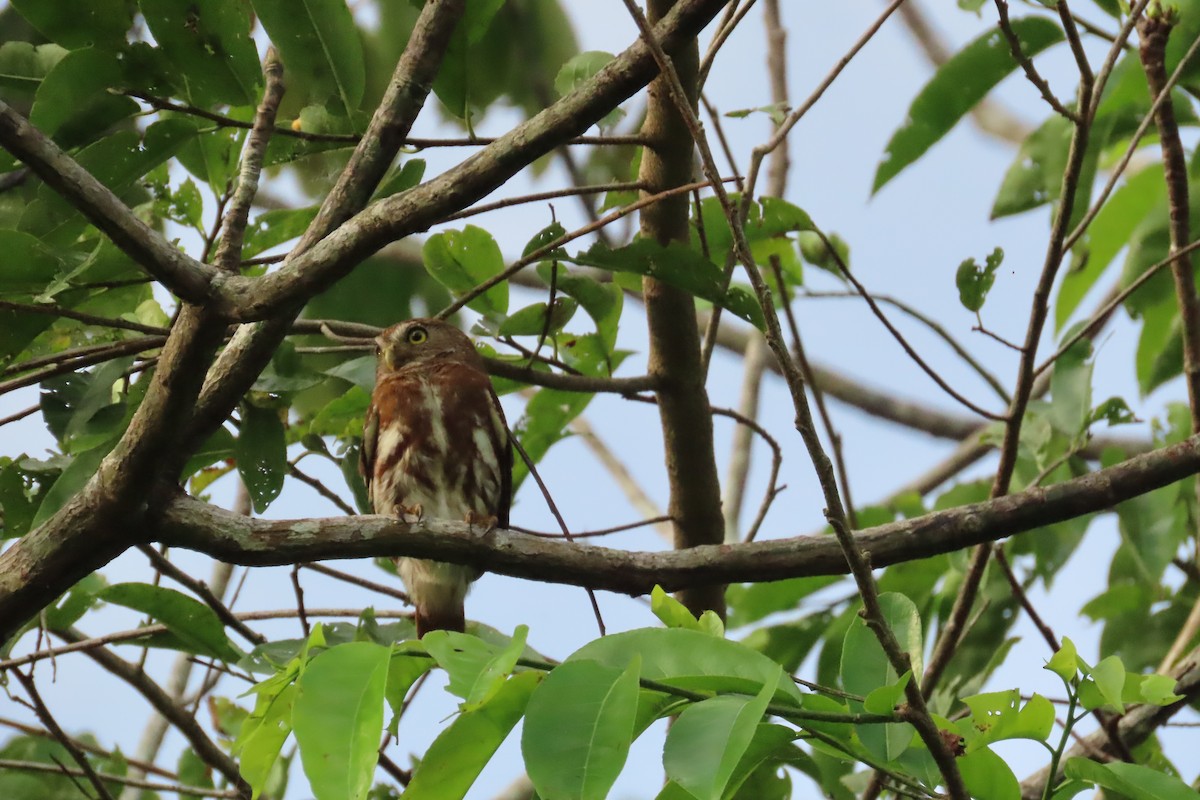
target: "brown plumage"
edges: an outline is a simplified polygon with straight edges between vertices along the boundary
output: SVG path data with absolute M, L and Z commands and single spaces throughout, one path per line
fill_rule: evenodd
M 431 319 L 413 319 L 388 328 L 379 336 L 376 384 L 365 422 L 361 466 L 375 513 L 401 517 L 405 514 L 466 521 L 479 525 L 508 527 L 511 498 L 512 451 L 503 412 L 484 367 L 484 362 L 467 336 L 451 324 Z M 464 599 L 470 583 L 480 576 L 475 568 L 411 558 L 397 558 L 398 570 L 415 607 L 418 636 L 432 629 L 464 630 Z

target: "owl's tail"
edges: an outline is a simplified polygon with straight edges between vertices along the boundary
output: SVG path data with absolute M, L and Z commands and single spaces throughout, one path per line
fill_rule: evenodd
M 471 582 L 479 575 L 477 570 L 463 566 L 410 558 L 399 558 L 396 563 L 414 608 L 418 637 L 431 630 L 445 630 L 463 632 L 465 627 L 464 600 Z
M 463 603 L 455 604 L 444 604 L 416 605 L 415 620 L 418 638 L 422 636 L 427 632 L 434 630 L 443 630 L 459 632 L 465 632 L 465 617 Z

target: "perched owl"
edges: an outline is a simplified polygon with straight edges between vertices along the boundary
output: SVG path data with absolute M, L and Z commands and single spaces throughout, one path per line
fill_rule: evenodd
M 377 379 L 365 422 L 360 464 L 374 513 L 395 516 L 411 515 L 460 520 L 482 525 L 508 527 L 511 497 L 512 451 L 503 411 L 486 372 L 483 360 L 466 334 L 447 323 L 432 319 L 412 319 L 388 328 L 377 337 Z M 398 558 L 397 567 L 414 606 L 418 636 L 435 629 L 464 630 L 464 598 L 471 582 L 479 577 L 478 569 L 413 558 Z

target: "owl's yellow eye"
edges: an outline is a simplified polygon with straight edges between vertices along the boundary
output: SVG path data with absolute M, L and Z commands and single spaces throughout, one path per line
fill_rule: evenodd
M 406 341 L 411 344 L 422 344 L 428 340 L 428 333 L 423 327 L 414 327 L 409 330 L 406 336 Z

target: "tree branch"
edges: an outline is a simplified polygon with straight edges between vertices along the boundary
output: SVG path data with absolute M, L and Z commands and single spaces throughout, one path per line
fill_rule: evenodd
M 805 576 L 846 574 L 847 562 L 838 543 L 829 536 L 805 536 L 731 545 L 711 545 L 670 552 L 630 552 L 498 530 L 481 537 L 464 522 L 430 519 L 410 524 L 388 517 L 366 516 L 295 520 L 248 519 L 181 495 L 166 505 L 159 531 L 149 534 L 165 544 L 201 552 L 233 563 L 260 566 L 343 558 L 406 556 L 477 566 L 498 574 L 633 594 L 647 594 L 657 583 L 670 590 L 709 583 L 758 582 Z M 1067 482 L 858 531 L 853 537 L 857 547 L 871 555 L 871 566 L 879 568 L 996 540 L 1099 511 L 1200 472 L 1200 435 Z M 53 573 L 36 569 L 33 579 L 53 580 Z M 8 609 L 0 604 L 0 618 L 9 619 Z
M 669 493 L 667 513 L 672 519 L 673 545 L 677 549 L 721 543 L 724 537 L 720 485 L 715 462 L 712 419 L 705 385 L 694 299 L 688 292 L 649 277 L 643 279 L 643 292 L 649 336 L 648 372 L 656 381 Z M 647 114 L 640 133 L 649 141 L 643 153 L 638 177 L 644 197 L 691 183 L 694 177 L 694 136 L 686 121 L 686 109 L 694 110 L 697 104 L 699 53 L 694 35 L 665 45 L 649 27 L 686 3 L 673 0 L 648 0 L 649 21 L 631 1 L 626 3 L 662 74 L 648 86 Z M 644 208 L 641 214 L 641 234 L 664 245 L 673 241 L 689 241 L 689 199 L 682 193 Z M 680 593 L 680 600 L 696 616 L 709 609 L 725 617 L 724 585 L 691 586 Z

